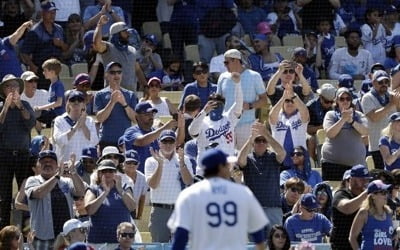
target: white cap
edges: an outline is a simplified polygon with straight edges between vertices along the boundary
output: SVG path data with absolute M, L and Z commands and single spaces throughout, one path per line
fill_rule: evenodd
M 73 230 L 79 228 L 87 228 L 90 226 L 90 222 L 88 221 L 82 222 L 76 219 L 71 219 L 67 221 L 66 221 L 63 226 L 63 230 L 62 235 L 66 235 Z
M 224 57 L 227 58 L 233 58 L 241 60 L 242 58 L 241 52 L 236 49 L 229 49 L 231 50 L 227 50 L 224 54 Z
M 39 79 L 39 78 L 34 72 L 30 71 L 25 71 L 20 77 L 21 79 L 25 81 L 29 81 L 33 79 Z
M 331 101 L 335 99 L 336 92 L 336 88 L 332 85 L 328 83 L 324 83 L 317 91 L 317 93 L 325 98 L 326 100 Z
M 125 22 L 116 22 L 111 25 L 109 33 L 110 33 L 110 38 L 113 35 L 125 30 L 128 30 L 129 28 L 126 24 Z

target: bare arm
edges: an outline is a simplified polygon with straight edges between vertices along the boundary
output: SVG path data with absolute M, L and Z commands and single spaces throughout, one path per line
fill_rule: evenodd
M 272 125 L 276 125 L 279 119 L 279 114 L 281 111 L 283 107 L 284 101 L 287 98 L 285 94 L 280 98 L 280 99 L 271 109 L 269 115 L 269 123 Z
M 93 191 L 88 190 L 85 195 L 85 199 L 84 197 L 85 203 L 85 208 L 89 216 L 95 214 L 100 207 L 107 196 L 110 190 L 105 190 L 97 197 L 91 192 Z
M 28 22 L 24 22 L 14 33 L 9 36 L 9 41 L 12 46 L 16 46 L 18 41 L 19 41 L 22 36 L 23 36 L 24 32 L 32 27 L 33 23 L 32 21 L 26 21 Z
M 62 102 L 63 98 L 61 97 L 57 97 L 57 100 L 54 102 L 52 102 L 48 104 L 41 106 L 36 107 L 35 110 L 47 110 L 56 108 L 61 106 L 62 104 Z
M 187 185 L 189 185 L 193 183 L 193 179 L 192 175 L 189 171 L 185 163 L 184 155 L 184 151 L 183 148 L 179 148 L 178 151 L 179 167 L 181 175 L 183 182 Z
M 134 68 L 139 84 L 139 85 L 141 88 L 145 88 L 143 87 L 146 86 L 147 83 L 146 78 L 144 74 L 142 69 L 141 68 L 139 63 L 137 61 L 135 64 L 135 70 Z
M 361 209 L 356 215 L 354 219 L 350 230 L 349 237 L 348 239 L 353 250 L 357 250 L 360 249 L 357 238 L 361 232 L 362 229 L 366 223 L 367 222 L 368 212 L 367 210 Z
M 274 95 L 275 93 L 275 89 L 279 79 L 280 79 L 281 76 L 283 71 L 280 66 L 278 70 L 275 74 L 274 73 L 268 82 L 266 90 L 267 95 Z
M 163 159 L 159 154 L 159 152 L 155 151 L 151 148 L 150 151 L 153 157 L 156 161 L 157 166 L 155 170 L 152 175 L 148 178 L 147 182 L 150 188 L 155 189 L 157 188 L 160 182 L 162 174 L 163 168 Z
M 93 48 L 98 52 L 100 53 L 104 53 L 107 49 L 107 45 L 106 44 L 102 39 L 102 28 L 109 20 L 107 16 L 105 15 L 101 15 L 94 32 L 93 44 Z
M 32 197 L 36 199 L 43 199 L 45 196 L 46 195 L 51 192 L 52 189 L 57 185 L 59 176 L 58 173 L 56 175 L 45 181 L 45 182 L 38 186 L 34 188 L 32 193 Z M 55 177 L 58 176 L 58 178 Z
M 245 168 L 247 164 L 247 155 L 251 152 L 252 146 L 252 144 L 254 140 L 253 133 L 252 136 L 248 138 L 248 139 L 244 145 L 243 145 L 238 154 L 238 163 L 241 168 Z
M 379 148 L 381 154 L 384 161 L 387 165 L 390 165 L 394 163 L 400 156 L 400 151 L 398 148 L 395 152 L 391 153 L 390 149 L 385 145 L 380 145 Z
M 348 215 L 353 213 L 357 211 L 360 207 L 362 203 L 367 197 L 367 191 L 365 191 L 356 197 L 352 199 L 343 199 L 338 203 L 337 208 L 340 212 L 345 214 Z
M 145 195 L 141 195 L 138 202 L 138 209 L 136 215 L 136 219 L 141 219 L 144 209 L 145 201 L 146 197 Z
M 296 105 L 300 115 L 301 121 L 304 123 L 309 122 L 310 117 L 309 116 L 309 112 L 307 107 L 303 101 L 296 95 L 295 94 L 295 98 L 293 100 L 295 105 Z
M 159 136 L 162 131 L 167 129 L 171 129 L 177 126 L 177 122 L 173 120 L 171 120 L 159 128 L 151 132 L 146 134 L 139 137 L 134 141 L 134 145 L 137 146 L 146 146 L 150 144 L 152 142 L 158 139 Z
M 133 197 L 133 194 L 131 190 L 123 190 L 121 182 L 121 176 L 119 175 L 115 175 L 114 178 L 115 182 L 115 186 L 123 201 L 123 202 L 128 209 L 130 211 L 134 211 L 136 207 L 136 205 L 135 201 Z

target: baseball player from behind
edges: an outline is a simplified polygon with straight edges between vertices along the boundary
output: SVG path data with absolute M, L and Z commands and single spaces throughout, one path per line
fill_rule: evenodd
M 247 239 L 247 235 L 251 234 L 256 245 L 257 250 L 265 249 L 265 239 L 264 228 L 268 224 L 268 220 L 262 208 L 250 189 L 243 185 L 237 184 L 228 180 L 230 176 L 230 165 L 228 161 L 228 155 L 219 149 L 210 149 L 205 152 L 201 162 L 204 172 L 205 180 L 199 182 L 183 190 L 179 195 L 175 205 L 175 209 L 168 222 L 168 226 L 174 234 L 172 250 L 181 250 L 185 249 L 187 242 L 190 241 L 189 248 L 194 250 L 201 249 L 238 250 L 246 249 Z

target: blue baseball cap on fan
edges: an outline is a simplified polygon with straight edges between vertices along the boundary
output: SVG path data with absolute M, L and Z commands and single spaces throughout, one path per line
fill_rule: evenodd
M 351 75 L 345 74 L 343 74 L 339 76 L 338 83 L 339 88 L 342 87 L 348 88 L 350 90 L 354 90 L 354 81 Z
M 56 8 L 56 6 L 54 2 L 48 1 L 44 1 L 41 3 L 41 7 L 42 11 L 47 11 L 58 10 L 58 8 Z
M 223 150 L 212 148 L 212 149 L 205 150 L 207 151 L 203 154 L 201 161 L 201 165 L 203 169 L 211 169 L 216 168 L 220 165 L 223 165 L 227 163 L 232 163 L 236 161 L 236 157 L 232 157 L 222 151 Z

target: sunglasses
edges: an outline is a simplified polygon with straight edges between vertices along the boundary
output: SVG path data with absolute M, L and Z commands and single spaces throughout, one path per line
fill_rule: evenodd
M 389 85 L 389 80 L 385 79 L 386 80 L 378 81 L 379 86 L 380 85 L 384 85 L 383 84 Z
M 174 144 L 175 142 L 175 140 L 169 139 L 165 139 L 167 140 L 162 140 L 161 143 L 164 144 Z
M 332 100 L 328 100 L 324 98 L 321 96 L 322 101 L 327 104 L 332 104 L 335 102 Z
M 108 73 L 112 75 L 121 74 L 122 74 L 122 70 L 114 70 L 116 71 L 110 70 Z
M 84 102 L 84 99 L 83 99 L 79 97 L 73 97 L 69 99 L 69 102 Z
M 138 162 L 136 161 L 127 161 L 124 163 L 131 165 L 138 165 Z
M 319 210 L 316 208 L 314 209 L 304 208 L 306 211 L 310 213 L 316 212 Z
M 256 143 L 260 143 L 258 144 L 263 143 L 263 144 L 267 143 L 266 139 L 255 139 L 254 142 Z
M 198 70 L 194 71 L 195 76 L 196 75 L 207 74 L 208 72 L 209 71 L 204 69 L 202 70 Z
M 102 173 L 114 173 L 117 171 L 113 169 L 104 169 L 99 171 Z
M 321 190 L 322 191 L 318 191 L 317 194 L 317 196 L 323 195 L 321 196 L 327 196 L 327 193 L 326 192 Z
M 350 97 L 340 97 L 339 100 L 341 102 L 348 101 L 346 102 L 351 102 L 352 100 L 352 98 Z
M 303 192 L 301 189 L 294 187 L 292 187 L 290 188 L 291 192 L 296 192 L 300 194 L 304 193 Z
M 134 239 L 135 233 L 120 233 L 120 236 L 124 238 L 127 238 L 128 237 L 132 239 L 133 237 Z
M 37 79 L 33 79 L 26 82 L 33 83 L 35 82 L 35 83 L 39 81 Z
M 116 155 L 115 155 L 111 154 L 113 155 L 108 155 L 103 158 L 107 159 L 118 159 L 120 158 Z
M 287 103 L 292 103 L 293 105 L 294 101 L 290 99 L 285 99 L 284 102 Z
M 272 237 L 279 239 L 277 238 L 285 239 L 288 237 L 286 235 L 282 233 L 283 234 L 277 233 L 272 235 L 274 236 Z
M 304 153 L 302 152 L 294 152 L 290 155 L 293 157 L 295 156 L 299 157 L 304 156 Z
M 285 70 L 284 69 L 283 74 L 295 74 L 295 70 L 294 69 L 290 69 L 289 70 Z
M 3 86 L 6 88 L 15 88 L 19 87 L 19 84 L 15 82 L 11 82 L 13 83 L 8 83 Z

